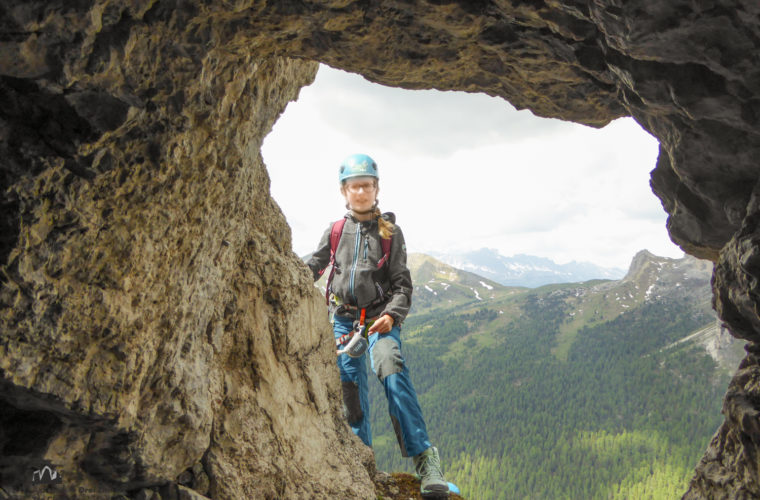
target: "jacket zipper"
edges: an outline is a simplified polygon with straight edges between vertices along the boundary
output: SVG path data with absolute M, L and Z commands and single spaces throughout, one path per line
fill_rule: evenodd
M 361 228 L 358 224 L 357 227 L 355 242 L 355 246 L 352 265 L 350 273 L 349 291 L 354 301 L 354 303 L 358 303 L 355 293 L 355 276 L 356 270 L 359 254 L 360 249 L 361 233 Z

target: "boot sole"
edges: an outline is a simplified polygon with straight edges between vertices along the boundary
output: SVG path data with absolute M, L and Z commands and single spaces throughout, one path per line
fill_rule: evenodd
M 448 488 L 445 490 L 437 491 L 433 491 L 421 492 L 421 497 L 424 499 L 445 499 L 449 498 L 449 492 Z
M 448 499 L 449 497 L 449 492 L 431 492 L 427 493 L 421 494 L 422 499 Z

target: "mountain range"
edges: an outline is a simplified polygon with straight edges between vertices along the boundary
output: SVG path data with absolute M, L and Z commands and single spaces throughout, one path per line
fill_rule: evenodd
M 471 272 L 506 286 L 513 286 L 536 287 L 549 284 L 587 281 L 593 279 L 621 279 L 625 274 L 625 270 L 617 268 L 605 268 L 589 262 L 572 262 L 565 264 L 558 264 L 546 258 L 522 254 L 515 255 L 508 257 L 502 255 L 496 250 L 483 248 L 478 250 L 455 254 L 439 252 L 433 252 L 429 254 L 439 261 L 458 269 Z
M 477 307 L 498 307 L 502 312 L 523 297 L 534 294 L 549 294 L 554 298 L 562 298 L 563 307 L 567 309 L 568 319 L 561 325 L 555 352 L 564 353 L 580 328 L 593 324 L 608 322 L 631 310 L 656 301 L 686 301 L 693 310 L 711 319 L 698 331 L 682 341 L 698 342 L 722 365 L 735 367 L 741 353 L 733 337 L 722 328 L 711 306 L 711 287 L 712 263 L 689 256 L 678 259 L 657 256 L 643 249 L 634 256 L 627 272 L 623 272 L 622 280 L 590 280 L 580 283 L 555 283 L 536 288 L 524 286 L 507 286 L 469 271 L 457 268 L 424 254 L 414 253 L 409 255 L 408 262 L 414 285 L 412 315 L 438 310 L 456 310 Z M 545 260 L 526 256 L 530 259 Z M 734 346 L 727 351 L 726 346 Z
M 536 288 L 506 286 L 484 276 L 456 268 L 425 254 L 409 254 L 408 263 L 414 283 L 413 308 L 403 325 L 404 351 L 433 441 L 439 446 L 447 473 L 469 498 L 531 498 L 668 499 L 680 496 L 720 421 L 720 400 L 729 379 L 743 355 L 743 344 L 722 328 L 711 306 L 711 263 L 688 256 L 681 259 L 663 258 L 642 250 L 634 258 L 622 279 L 550 284 Z M 402 470 L 409 465 L 399 455 L 379 384 L 370 384 L 371 411 L 376 461 L 381 470 Z

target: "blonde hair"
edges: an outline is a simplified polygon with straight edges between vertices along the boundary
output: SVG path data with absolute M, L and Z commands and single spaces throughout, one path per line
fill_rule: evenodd
M 373 215 L 377 218 L 379 235 L 380 235 L 382 239 L 390 239 L 392 236 L 395 229 L 395 225 L 391 222 L 383 218 L 381 212 L 376 205 Z

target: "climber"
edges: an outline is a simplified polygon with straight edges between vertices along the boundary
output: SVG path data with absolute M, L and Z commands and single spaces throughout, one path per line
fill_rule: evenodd
M 448 486 L 442 475 L 438 451 L 429 441 L 425 423 L 401 350 L 401 325 L 410 309 L 413 288 L 410 273 L 406 265 L 406 249 L 403 235 L 392 213 L 381 214 L 378 208 L 379 177 L 376 163 L 367 155 L 357 154 L 346 157 L 339 169 L 340 190 L 346 201 L 348 212 L 341 221 L 332 224 L 325 232 L 316 250 L 307 263 L 317 281 L 329 264 L 333 264 L 327 287 L 330 315 L 337 346 L 349 342 L 355 329 L 367 331 L 371 368 L 384 387 L 392 422 L 403 457 L 413 457 L 415 469 L 421 480 L 421 493 L 424 498 L 448 497 Z M 365 354 L 339 353 L 337 359 L 342 385 L 344 409 L 351 428 L 368 447 L 372 445 L 369 416 L 368 387 Z

